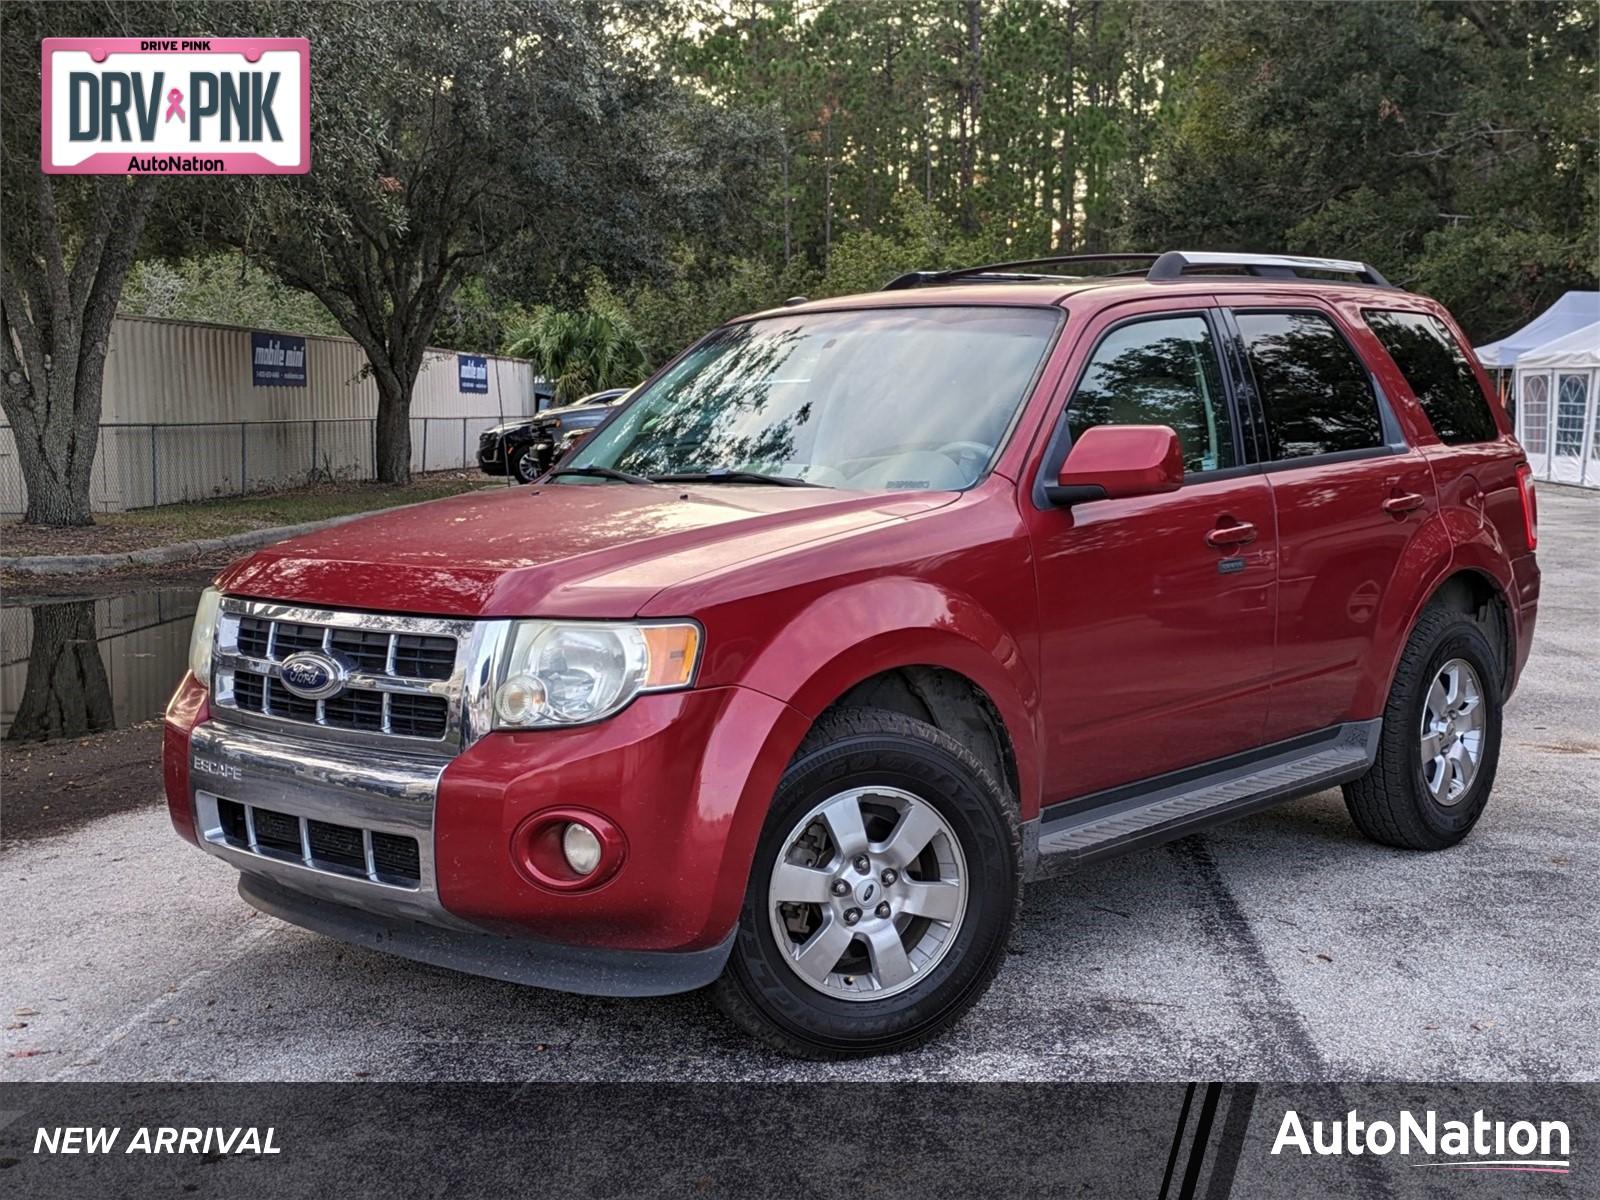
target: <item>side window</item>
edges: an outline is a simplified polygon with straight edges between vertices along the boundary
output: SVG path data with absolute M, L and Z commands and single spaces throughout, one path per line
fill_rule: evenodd
M 1441 441 L 1450 444 L 1491 441 L 1498 437 L 1498 428 L 1467 357 L 1445 325 L 1431 314 L 1369 309 L 1363 313 L 1366 322 L 1405 377 Z
M 1178 434 L 1188 472 L 1208 471 L 1236 465 L 1234 438 L 1217 355 L 1208 323 L 1200 315 L 1137 321 L 1112 330 L 1100 341 L 1068 406 L 1068 427 L 1074 442 L 1086 429 L 1103 424 L 1168 425 Z
M 1329 319 L 1319 313 L 1303 312 L 1237 312 L 1236 317 L 1268 427 L 1272 460 L 1283 460 L 1384 446 L 1381 415 L 1366 369 Z

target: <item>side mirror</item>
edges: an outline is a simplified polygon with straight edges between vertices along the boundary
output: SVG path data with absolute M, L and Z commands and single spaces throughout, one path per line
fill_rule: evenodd
M 1103 499 L 1127 498 L 1172 492 L 1182 486 L 1184 479 L 1184 459 L 1176 432 L 1169 426 L 1104 425 L 1089 428 L 1073 443 L 1055 484 L 1044 489 L 1049 502 L 1061 506 Z

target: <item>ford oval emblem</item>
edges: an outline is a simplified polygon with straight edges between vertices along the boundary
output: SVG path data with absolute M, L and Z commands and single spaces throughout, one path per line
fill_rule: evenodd
M 343 664 L 325 653 L 314 651 L 302 651 L 292 654 L 282 662 L 279 679 L 291 693 L 308 700 L 324 700 L 338 692 L 347 683 L 348 673 Z

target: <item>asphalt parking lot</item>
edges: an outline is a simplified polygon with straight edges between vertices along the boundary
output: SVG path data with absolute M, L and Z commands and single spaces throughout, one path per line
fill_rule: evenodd
M 232 870 L 178 842 L 160 805 L 104 817 L 60 835 L 7 843 L 0 851 L 0 928 L 4 928 L 4 1075 L 13 1080 L 433 1080 L 946 1079 L 1600 1080 L 1600 734 L 1600 495 L 1547 488 L 1540 492 L 1543 596 L 1533 659 L 1509 708 L 1497 792 L 1473 837 L 1450 852 L 1423 856 L 1370 845 L 1353 831 L 1336 790 L 1030 890 L 1012 955 L 991 992 L 950 1036 L 915 1053 L 844 1065 L 798 1064 L 753 1047 L 698 996 L 646 1001 L 599 1000 L 524 989 L 347 948 L 254 913 L 235 896 Z

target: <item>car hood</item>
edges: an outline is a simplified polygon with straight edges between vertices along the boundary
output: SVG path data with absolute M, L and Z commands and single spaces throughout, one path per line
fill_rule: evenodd
M 501 434 L 516 429 L 528 426 L 536 421 L 544 419 L 542 413 L 535 416 L 526 416 L 489 427 L 481 432 L 485 434 Z
M 609 483 L 493 489 L 383 512 L 271 546 L 227 568 L 218 584 L 228 594 L 311 606 L 472 617 L 508 616 L 631 617 L 664 588 L 738 563 L 902 519 L 949 503 L 958 492 L 864 492 L 732 484 L 643 486 Z

